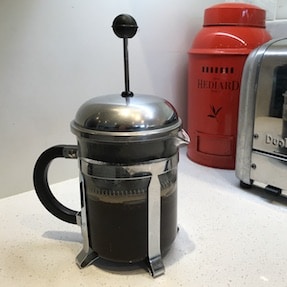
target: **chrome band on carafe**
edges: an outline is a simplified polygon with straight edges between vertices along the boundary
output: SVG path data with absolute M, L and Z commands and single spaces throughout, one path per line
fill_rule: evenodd
M 120 203 L 123 201 L 127 204 L 131 204 L 140 200 L 147 200 L 148 212 L 148 258 L 150 271 L 154 276 L 158 276 L 164 273 L 164 266 L 161 258 L 160 237 L 161 197 L 170 195 L 170 187 L 173 183 L 172 176 L 165 176 L 165 174 L 173 172 L 176 177 L 178 161 L 178 152 L 171 157 L 158 160 L 154 160 L 132 165 L 125 165 L 113 164 L 86 158 L 79 158 L 80 168 L 83 175 L 100 180 L 105 180 L 105 186 L 107 181 L 123 181 L 124 184 L 137 180 L 142 180 L 146 182 L 148 187 L 147 190 L 145 188 L 114 190 L 95 186 L 92 193 L 90 191 L 89 195 L 100 201 L 106 201 Z M 81 227 L 84 242 L 82 251 L 77 257 L 77 263 L 79 267 L 84 267 L 94 261 L 97 257 L 97 253 L 90 246 L 88 225 L 86 216 L 87 212 L 86 207 L 86 199 L 87 195 L 84 186 L 85 182 L 81 176 L 81 191 L 82 205 L 81 214 L 78 215 L 78 222 Z

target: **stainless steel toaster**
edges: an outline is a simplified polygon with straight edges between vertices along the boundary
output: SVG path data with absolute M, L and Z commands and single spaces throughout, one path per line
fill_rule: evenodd
M 255 185 L 277 194 L 283 194 L 287 192 L 287 38 L 281 39 L 273 39 L 259 47 L 250 53 L 245 63 L 242 76 L 240 95 L 236 160 L 236 175 L 240 180 L 241 187 L 248 187 Z

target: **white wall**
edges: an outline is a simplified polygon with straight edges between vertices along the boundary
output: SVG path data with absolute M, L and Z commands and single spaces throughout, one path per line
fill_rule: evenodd
M 197 31 L 201 28 L 204 8 L 225 1 L 209 0 L 148 0 L 144 1 L 128 0 L 107 0 L 103 1 L 87 0 L 0 0 L 0 128 L 1 134 L 0 161 L 0 197 L 6 196 L 33 189 L 32 176 L 34 163 L 42 151 L 53 145 L 61 143 L 76 143 L 75 137 L 70 131 L 69 125 L 80 105 L 91 97 L 112 93 L 119 93 L 124 89 L 123 76 L 122 41 L 113 34 L 111 27 L 114 17 L 121 13 L 129 13 L 135 17 L 140 28 L 136 36 L 129 42 L 130 58 L 131 90 L 135 92 L 154 94 L 170 100 L 176 107 L 185 122 L 186 115 L 187 52 Z M 77 161 L 57 160 L 51 166 L 51 183 L 77 176 Z

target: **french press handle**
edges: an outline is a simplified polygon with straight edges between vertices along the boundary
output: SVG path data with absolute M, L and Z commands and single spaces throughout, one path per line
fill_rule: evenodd
M 51 161 L 57 158 L 65 158 L 76 159 L 77 157 L 78 148 L 77 145 L 56 145 L 44 151 L 40 156 L 36 162 L 34 169 L 33 176 L 33 180 L 36 193 L 39 199 L 46 209 L 55 216 L 60 219 L 69 223 L 77 224 L 76 216 L 79 212 L 73 210 L 68 208 L 62 204 L 56 199 L 51 190 L 49 186 L 47 178 L 48 174 L 48 171 Z

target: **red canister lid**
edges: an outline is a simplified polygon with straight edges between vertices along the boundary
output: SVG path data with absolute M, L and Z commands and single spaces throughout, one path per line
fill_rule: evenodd
M 228 26 L 226 25 L 237 26 L 248 26 L 265 28 L 265 23 L 266 11 L 254 5 L 247 4 L 243 3 L 223 3 L 225 4 L 220 4 L 212 6 L 206 9 L 204 15 L 204 22 L 203 26 L 216 26 L 221 25 Z

